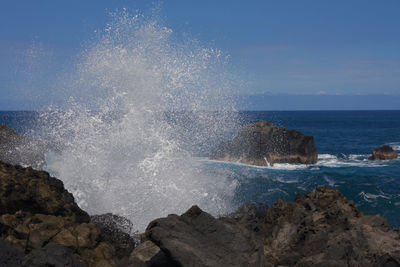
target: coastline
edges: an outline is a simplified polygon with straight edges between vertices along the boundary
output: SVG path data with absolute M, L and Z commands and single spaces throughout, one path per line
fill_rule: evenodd
M 358 211 L 353 201 L 349 201 L 337 190 L 321 186 L 306 194 L 298 194 L 294 202 L 277 201 L 270 208 L 264 205 L 244 204 L 233 214 L 216 218 L 194 206 L 181 216 L 173 215 L 150 222 L 139 243 L 125 234 L 118 227 L 118 221 L 127 223 L 126 219 L 104 215 L 114 223 L 100 225 L 92 222 L 96 216 L 90 217 L 77 207 L 71 194 L 64 189 L 61 181 L 51 177 L 46 172 L 0 163 L 0 199 L 1 209 L 0 219 L 1 239 L 0 254 L 12 256 L 0 259 L 7 266 L 43 266 L 39 264 L 73 264 L 77 266 L 217 266 L 225 265 L 234 266 L 304 266 L 315 265 L 342 266 L 349 263 L 365 266 L 389 266 L 400 263 L 400 232 L 389 227 L 385 219 L 380 216 L 367 216 Z M 63 258 L 55 257 L 62 252 Z

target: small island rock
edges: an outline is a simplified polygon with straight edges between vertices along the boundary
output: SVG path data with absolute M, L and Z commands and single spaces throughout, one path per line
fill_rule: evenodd
M 397 159 L 398 155 L 398 153 L 392 149 L 392 147 L 386 145 L 372 151 L 372 155 L 367 159 L 372 160 L 388 160 Z
M 248 125 L 240 131 L 238 135 L 231 141 L 227 142 L 222 142 L 216 150 L 210 155 L 210 159 L 236 162 L 253 165 L 262 166 L 272 165 L 276 163 L 307 164 L 316 164 L 318 157 L 318 153 L 314 143 L 314 138 L 311 136 L 305 136 L 301 133 L 295 130 L 289 130 L 275 126 L 272 122 L 261 121 L 256 123 Z

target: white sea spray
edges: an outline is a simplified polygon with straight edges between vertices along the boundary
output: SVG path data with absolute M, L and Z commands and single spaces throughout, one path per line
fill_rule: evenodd
M 110 212 L 125 216 L 132 221 L 136 229 L 142 231 L 151 220 L 172 213 L 182 213 L 195 204 L 215 215 L 229 211 L 236 186 L 236 182 L 223 173 L 212 175 L 205 174 L 193 154 L 202 153 L 209 150 L 214 141 L 233 132 L 237 127 L 237 121 L 234 115 L 234 102 L 231 98 L 233 86 L 231 76 L 225 70 L 226 58 L 220 50 L 204 48 L 193 40 L 177 41 L 171 29 L 165 27 L 155 19 L 122 11 L 112 15 L 111 21 L 99 35 L 99 39 L 86 47 L 77 65 L 77 71 L 65 83 L 65 94 L 69 96 L 62 108 L 51 108 L 42 115 L 44 134 L 58 146 L 59 152 L 47 155 L 47 169 L 64 182 L 66 188 L 72 193 L 81 207 L 92 214 Z

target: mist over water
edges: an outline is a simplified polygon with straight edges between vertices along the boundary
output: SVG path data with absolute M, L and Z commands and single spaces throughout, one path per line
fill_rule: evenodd
M 211 175 L 204 172 L 201 164 L 195 156 L 206 155 L 223 137 L 227 138 L 236 132 L 239 122 L 234 115 L 234 102 L 231 98 L 234 86 L 226 67 L 226 58 L 220 50 L 205 48 L 193 40 L 179 41 L 171 30 L 152 17 L 148 18 L 140 14 L 132 15 L 125 11 L 111 14 L 111 21 L 98 35 L 98 39 L 84 49 L 77 64 L 77 71 L 64 81 L 64 94 L 69 96 L 61 109 L 53 107 L 41 115 L 43 135 L 57 144 L 59 152 L 47 155 L 47 169 L 64 182 L 65 186 L 74 196 L 80 207 L 92 214 L 110 212 L 125 216 L 130 219 L 138 230 L 143 230 L 152 219 L 172 213 L 182 213 L 195 203 L 212 214 L 224 213 L 230 210 L 237 181 L 229 178 L 228 170 Z

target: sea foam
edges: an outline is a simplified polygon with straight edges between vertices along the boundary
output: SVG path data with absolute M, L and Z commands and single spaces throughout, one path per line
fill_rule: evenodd
M 138 230 L 143 230 L 151 220 L 172 213 L 182 213 L 195 204 L 215 215 L 229 211 L 237 183 L 222 172 L 212 175 L 206 174 L 192 155 L 208 150 L 211 145 L 237 128 L 237 121 L 234 115 L 234 103 L 231 99 L 233 86 L 231 76 L 226 70 L 227 59 L 222 52 L 216 49 L 202 47 L 198 42 L 191 40 L 180 41 L 170 28 L 164 26 L 155 18 L 122 11 L 111 15 L 111 21 L 93 42 L 84 48 L 76 65 L 77 72 L 70 75 L 63 90 L 69 97 L 61 108 L 52 107 L 42 115 L 43 132 L 58 148 L 58 152 L 47 154 L 47 169 L 54 175 L 60 178 L 82 208 L 93 214 L 110 212 L 125 216 L 130 219 Z

